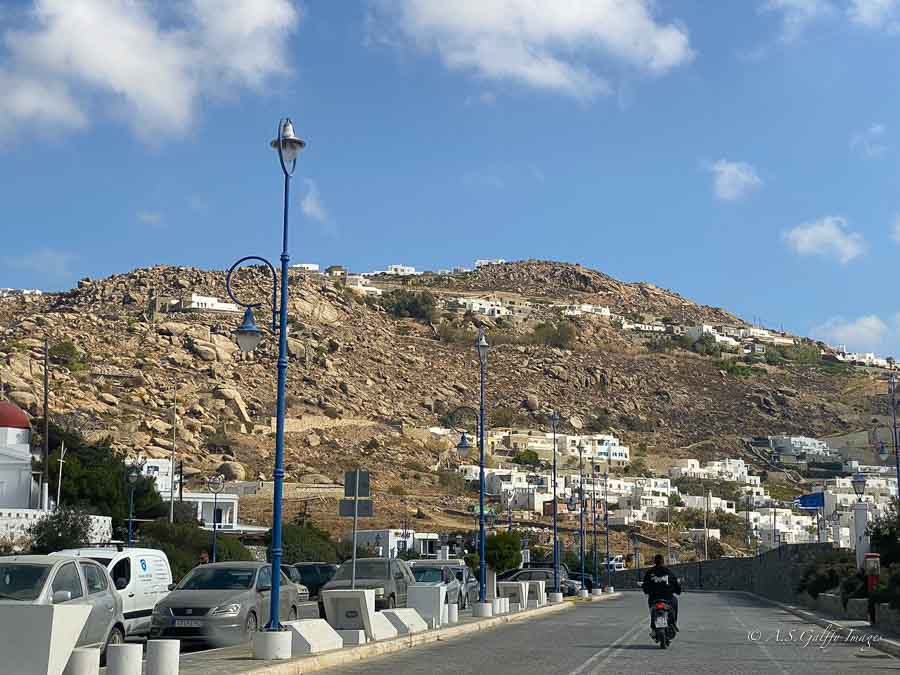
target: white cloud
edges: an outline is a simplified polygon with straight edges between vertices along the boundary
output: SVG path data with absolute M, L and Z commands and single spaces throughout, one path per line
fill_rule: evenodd
M 791 248 L 800 255 L 805 256 L 812 255 L 835 258 L 842 264 L 846 264 L 863 254 L 865 250 L 865 241 L 860 233 L 847 231 L 847 223 L 844 218 L 836 216 L 827 216 L 815 222 L 802 224 L 785 232 L 783 236 Z
M 321 223 L 325 223 L 328 219 L 328 215 L 322 202 L 317 186 L 313 180 L 305 179 L 307 190 L 301 202 L 301 209 L 305 215 Z
M 717 199 L 724 201 L 732 201 L 740 199 L 761 186 L 763 182 L 752 165 L 742 162 L 734 162 L 724 159 L 720 159 L 714 163 L 707 165 L 707 169 L 712 172 L 714 192 Z
M 64 84 L 52 81 L 41 81 L 25 75 L 16 75 L 0 68 L 0 120 L 0 139 L 11 137 L 15 130 L 20 126 L 27 127 L 26 132 L 37 132 L 45 136 L 51 136 L 63 132 L 84 129 L 88 124 L 87 118 L 73 98 Z
M 884 125 L 879 123 L 872 124 L 863 131 L 854 133 L 851 138 L 850 145 L 851 149 L 857 151 L 863 156 L 869 158 L 874 158 L 883 154 L 887 148 L 883 140 L 886 129 Z
M 811 23 L 831 15 L 834 10 L 830 0 L 766 0 L 761 6 L 760 11 L 766 13 L 779 13 L 781 17 L 781 39 L 785 42 L 791 42 L 797 39 Z
M 900 215 L 897 215 L 892 226 L 891 234 L 891 238 L 900 245 Z
M 382 44 L 412 43 L 421 49 L 438 53 L 448 68 L 473 72 L 486 79 L 511 80 L 534 88 L 558 92 L 583 99 L 612 92 L 612 87 L 586 63 L 587 57 L 599 52 L 644 72 L 660 75 L 692 60 L 694 56 L 686 30 L 681 24 L 660 22 L 653 16 L 656 3 L 650 0 L 558 0 L 543 2 L 532 0 L 508 0 L 489 2 L 482 0 L 373 0 L 374 19 L 369 21 L 369 29 Z M 385 26 L 392 26 L 399 38 L 387 37 Z
M 159 225 L 162 221 L 162 214 L 158 212 L 144 211 L 139 211 L 136 213 L 136 217 L 141 224 L 152 225 Z
M 882 346 L 889 331 L 888 324 L 876 315 L 866 315 L 853 320 L 847 320 L 842 317 L 835 317 L 812 329 L 813 334 L 833 345 L 843 345 L 852 350 L 859 350 L 863 349 L 874 350 Z
M 72 253 L 44 248 L 23 256 L 9 257 L 4 258 L 5 264 L 11 267 L 27 271 L 47 277 L 58 278 L 68 276 L 70 272 L 70 265 L 76 256 Z
M 864 27 L 874 29 L 889 28 L 896 28 L 898 8 L 900 10 L 900 0 L 851 0 L 847 12 L 851 21 Z
M 260 88 L 269 76 L 286 73 L 286 40 L 299 23 L 300 13 L 289 0 L 186 0 L 178 4 L 133 2 L 129 0 L 35 0 L 26 23 L 4 33 L 3 38 L 10 55 L 5 81 L 14 84 L 8 91 L 21 102 L 11 110 L 0 102 L 0 132 L 21 124 L 29 101 L 49 99 L 36 93 L 48 92 L 64 103 L 65 111 L 56 115 L 71 118 L 70 127 L 81 128 L 96 111 L 108 110 L 125 119 L 139 137 L 149 141 L 161 135 L 184 134 L 195 119 L 202 97 L 222 97 L 240 88 Z M 52 103 L 31 104 L 32 108 L 45 115 Z

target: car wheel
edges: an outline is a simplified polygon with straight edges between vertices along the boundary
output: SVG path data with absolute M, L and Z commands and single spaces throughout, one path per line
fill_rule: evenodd
M 258 620 L 256 614 L 252 611 L 248 613 L 244 626 L 244 636 L 245 640 L 249 640 L 252 636 L 253 633 L 257 632 L 258 628 Z
M 114 626 L 111 630 L 104 646 L 101 656 L 101 665 L 105 667 L 107 650 L 110 645 L 116 645 L 123 644 L 125 640 L 125 635 L 123 629 L 119 626 Z
M 288 618 L 289 621 L 296 621 L 298 618 L 298 611 L 297 607 L 293 606 L 292 606 L 289 613 Z

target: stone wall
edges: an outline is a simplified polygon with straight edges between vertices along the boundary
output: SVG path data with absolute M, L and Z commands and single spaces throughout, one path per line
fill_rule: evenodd
M 818 555 L 831 549 L 831 544 L 799 544 L 795 545 L 784 545 L 754 558 L 730 558 L 679 564 L 669 566 L 678 577 L 684 589 L 748 591 L 780 602 L 795 602 L 797 598 L 796 590 L 806 565 Z M 625 589 L 638 587 L 647 568 L 635 570 L 628 570 L 610 573 L 613 587 Z

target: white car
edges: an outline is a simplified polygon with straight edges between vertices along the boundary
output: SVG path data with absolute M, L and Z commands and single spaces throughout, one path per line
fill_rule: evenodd
M 153 549 L 114 547 L 97 547 L 89 548 L 64 550 L 54 554 L 85 558 L 98 562 L 106 568 L 122 601 L 126 635 L 130 636 L 150 634 L 153 607 L 168 595 L 170 585 L 173 581 L 171 569 L 167 556 L 163 551 Z

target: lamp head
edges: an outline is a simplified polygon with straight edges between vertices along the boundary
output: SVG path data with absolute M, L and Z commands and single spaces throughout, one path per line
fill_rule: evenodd
M 306 142 L 296 136 L 293 127 L 292 122 L 290 118 L 286 118 L 281 128 L 280 138 L 274 139 L 270 144 L 272 148 L 278 150 L 280 141 L 282 155 L 285 162 L 292 162 L 296 160 L 300 152 L 306 145 Z
M 252 352 L 260 342 L 262 335 L 261 331 L 257 325 L 251 308 L 247 307 L 245 311 L 242 323 L 235 331 L 236 339 L 239 347 L 243 353 Z
M 857 496 L 861 501 L 865 490 L 866 482 L 866 477 L 863 473 L 858 473 L 854 475 L 851 481 L 852 488 Z
M 459 456 L 467 456 L 472 447 L 468 439 L 467 435 L 465 431 L 463 431 L 460 438 L 459 443 L 456 445 Z
M 480 327 L 475 343 L 476 350 L 482 363 L 486 361 L 489 348 L 489 345 L 486 339 L 484 328 Z
M 888 457 L 888 452 L 886 447 L 884 443 L 882 442 L 879 449 L 879 456 L 882 461 L 886 461 Z
M 554 410 L 550 416 L 550 420 L 553 426 L 556 427 L 558 426 L 560 419 L 559 413 L 558 412 Z

